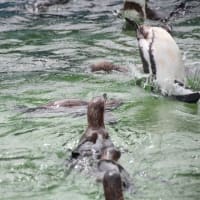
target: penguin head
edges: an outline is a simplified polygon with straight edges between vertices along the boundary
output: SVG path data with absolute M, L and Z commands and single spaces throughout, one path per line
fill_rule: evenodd
M 133 19 L 137 21 L 144 21 L 142 20 L 146 19 L 146 10 L 145 12 L 146 4 L 146 0 L 124 0 L 123 11 L 124 17 L 133 20 Z

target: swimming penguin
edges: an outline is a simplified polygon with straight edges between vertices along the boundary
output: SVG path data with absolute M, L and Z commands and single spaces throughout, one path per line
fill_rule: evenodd
M 135 22 L 130 20 L 126 18 L 129 23 L 133 24 L 137 31 L 137 37 L 140 53 L 141 58 L 142 60 L 144 73 L 148 73 L 153 79 L 156 84 L 163 95 L 172 96 L 181 101 L 184 101 L 190 103 L 195 103 L 199 100 L 200 96 L 200 92 L 193 92 L 192 90 L 185 87 L 185 83 L 186 79 L 184 65 L 180 51 L 180 50 L 174 39 L 172 37 L 164 28 L 159 27 L 155 27 L 144 25 L 138 26 Z

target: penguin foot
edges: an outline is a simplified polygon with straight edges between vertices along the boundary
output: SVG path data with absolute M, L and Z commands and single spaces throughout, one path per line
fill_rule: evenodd
M 200 97 L 200 93 L 198 92 L 194 92 L 189 94 L 183 95 L 173 95 L 174 98 L 180 101 L 188 103 L 197 103 L 199 101 Z
M 175 83 L 173 90 L 171 93 L 171 96 L 176 99 L 183 102 L 190 103 L 196 103 L 198 102 L 200 98 L 200 94 L 199 92 L 195 92 L 190 89 L 187 88 L 180 82 L 175 81 L 178 83 Z

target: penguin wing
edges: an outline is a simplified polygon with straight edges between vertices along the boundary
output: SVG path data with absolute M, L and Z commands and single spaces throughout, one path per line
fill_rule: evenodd
M 151 64 L 150 60 L 149 49 L 150 45 L 148 41 L 143 38 L 141 39 L 139 39 L 139 46 L 140 54 L 143 66 L 144 73 L 151 73 Z

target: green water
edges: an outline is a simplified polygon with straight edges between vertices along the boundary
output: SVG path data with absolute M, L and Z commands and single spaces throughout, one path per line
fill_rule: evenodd
M 67 174 L 64 162 L 69 155 L 69 149 L 75 147 L 82 133 L 86 127 L 86 115 L 76 116 L 64 110 L 59 111 L 55 110 L 37 111 L 30 113 L 22 113 L 24 107 L 35 107 L 51 101 L 67 98 L 77 98 L 87 100 L 106 92 L 110 98 L 122 99 L 125 103 L 112 113 L 119 123 L 111 125 L 107 123 L 106 127 L 115 145 L 122 149 L 122 156 L 119 161 L 129 173 L 134 183 L 134 194 L 125 193 L 125 199 L 166 200 L 170 199 L 189 200 L 198 200 L 200 196 L 200 109 L 199 104 L 188 104 L 171 100 L 147 91 L 135 85 L 132 74 L 126 74 L 114 72 L 110 74 L 93 74 L 89 72 L 89 65 L 100 60 L 109 60 L 117 64 L 130 67 L 141 63 L 136 40 L 131 31 L 122 31 L 122 21 L 113 16 L 112 11 L 121 7 L 122 1 L 82 1 L 77 5 L 76 0 L 62 7 L 52 7 L 49 11 L 49 15 L 40 16 L 31 14 L 22 8 L 23 1 L 16 2 L 1 0 L 0 5 L 0 200 L 38 199 L 47 200 L 63 199 L 90 200 L 104 200 L 102 186 L 91 178 L 73 171 Z M 192 13 L 183 19 L 179 19 L 174 22 L 174 36 L 182 51 L 185 58 L 185 65 L 190 68 L 199 68 L 200 64 L 199 38 L 200 32 L 199 15 Z M 54 15 L 60 13 L 60 17 Z

